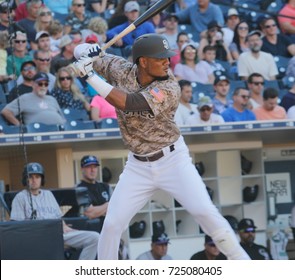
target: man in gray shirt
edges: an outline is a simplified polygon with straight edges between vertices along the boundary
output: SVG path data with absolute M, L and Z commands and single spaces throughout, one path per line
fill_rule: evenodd
M 136 258 L 138 260 L 172 260 L 172 257 L 168 255 L 167 254 L 169 239 L 166 233 L 161 233 L 159 234 L 154 234 L 152 237 L 151 250 L 143 253 Z
M 38 72 L 34 77 L 33 90 L 31 93 L 24 94 L 5 106 L 1 113 L 7 120 L 10 123 L 14 125 L 20 125 L 20 121 L 18 120 L 17 116 L 21 114 L 23 115 L 24 124 L 28 124 L 37 122 L 45 124 L 64 124 L 66 120 L 65 119 L 61 110 L 55 98 L 51 96 L 47 95 L 49 80 L 48 75 L 42 72 Z

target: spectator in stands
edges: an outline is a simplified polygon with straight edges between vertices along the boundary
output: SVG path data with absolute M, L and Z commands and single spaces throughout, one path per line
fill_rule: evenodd
M 259 73 L 267 80 L 275 80 L 278 74 L 278 70 L 274 58 L 271 54 L 267 53 L 261 51 L 262 41 L 261 36 L 261 32 L 258 30 L 254 30 L 247 35 L 247 40 L 250 50 L 242 53 L 238 59 L 238 74 L 241 79 L 246 80 L 249 76 L 251 74 L 255 72 Z
M 287 118 L 290 119 L 295 120 L 295 105 L 294 105 L 288 109 L 287 114 Z M 294 227 L 293 231 L 294 237 L 295 235 L 295 224 L 294 222 Z M 294 238 L 295 241 L 295 237 Z
M 109 17 L 108 23 L 109 29 L 111 29 L 117 26 L 122 24 L 128 20 L 125 14 L 124 8 L 126 3 L 134 0 L 120 0 L 116 7 L 114 12 L 110 18 Z
M 150 22 L 146 21 L 140 25 L 134 30 L 126 35 L 121 39 L 117 40 L 113 47 L 108 50 L 114 50 L 114 54 L 128 58 L 131 53 L 131 49 L 135 39 L 144 34 L 151 33 L 155 33 L 154 26 Z M 107 34 L 107 40 L 110 40 L 122 31 L 139 17 L 140 13 L 140 8 L 139 4 L 135 1 L 130 1 L 125 4 L 124 9 L 125 14 L 128 20 L 124 23 L 113 28 L 108 30 L 106 34 Z
M 6 83 L 7 82 L 14 79 L 14 75 L 13 74 L 9 75 L 7 73 L 7 60 L 8 54 L 7 49 L 9 40 L 9 36 L 7 31 L 5 30 L 1 31 L 0 32 L 0 83 Z
M 202 125 L 209 124 L 207 125 L 214 124 L 219 124 L 224 123 L 223 117 L 218 114 L 213 113 L 213 103 L 210 97 L 208 96 L 204 96 L 199 98 L 198 104 L 197 109 L 198 107 L 199 114 L 194 114 L 189 116 L 186 121 L 185 125 L 195 126 L 193 125 Z
M 92 17 L 88 25 L 88 29 L 98 37 L 98 42 L 100 46 L 104 44 L 107 38 L 106 35 L 106 33 L 108 29 L 108 24 L 106 20 L 100 17 Z
M 60 68 L 68 65 L 75 61 L 74 53 L 74 49 L 78 44 L 82 43 L 82 36 L 80 32 L 74 32 L 65 35 L 61 38 L 60 42 L 59 47 L 61 50 L 60 54 L 57 55 L 52 59 L 50 71 L 54 75 L 58 70 Z
M 286 111 L 283 107 L 278 105 L 278 93 L 277 89 L 273 88 L 266 88 L 263 92 L 263 105 L 258 107 L 255 109 L 253 111 L 255 115 L 257 120 L 272 120 L 287 119 Z
M 75 79 L 73 75 L 68 67 L 61 67 L 56 74 L 56 79 L 54 87 L 50 94 L 52 96 L 56 99 L 61 109 L 70 108 L 82 110 L 90 111 L 90 105 L 86 98 L 79 89 L 75 83 Z
M 50 36 L 50 48 L 52 56 L 53 57 L 60 53 L 61 51 L 60 47 L 59 47 L 61 39 L 61 38 L 63 35 L 63 25 L 57 20 L 53 20 L 48 29 L 48 32 Z
M 15 12 L 14 8 L 9 5 L 7 1 L 2 1 L 0 4 L 0 31 L 8 30 L 10 25 L 9 18 L 12 20 L 14 20 Z
M 176 55 L 172 57 L 171 56 L 170 63 L 170 67 L 174 72 L 175 65 L 180 62 L 181 58 L 181 51 L 183 44 L 191 42 L 190 41 L 190 39 L 187 33 L 185 32 L 179 32 L 177 36 L 177 42 L 176 40 L 177 46 L 178 46 L 176 50 L 174 50 L 176 53 Z
M 178 22 L 178 17 L 172 14 L 168 14 L 164 16 L 163 25 L 164 23 L 165 30 L 163 33 L 163 34 L 167 39 L 169 43 L 170 48 L 173 50 L 179 49 L 178 48 L 177 43 L 178 29 L 179 29 Z
M 38 72 L 42 72 L 46 73 L 49 79 L 49 83 L 48 88 L 49 91 L 53 89 L 56 78 L 55 75 L 54 75 L 49 72 L 50 68 L 51 60 L 51 56 L 49 51 L 36 50 L 34 53 L 34 58 L 33 60 L 36 66 L 37 73 Z M 17 79 L 17 83 L 18 85 L 22 83 L 23 82 L 23 78 L 21 74 Z
M 136 258 L 136 260 L 172 260 L 172 257 L 167 254 L 169 239 L 166 233 L 163 233 L 159 234 L 154 234 L 152 237 L 151 250 L 143 253 Z
M 188 23 L 193 26 L 195 33 L 199 34 L 205 30 L 206 30 L 209 23 L 210 22 L 214 20 L 218 22 L 219 27 L 224 25 L 224 19 L 223 14 L 219 6 L 210 2 L 210 0 L 196 0 L 195 4 L 175 14 L 177 15 L 179 19 L 179 23 Z
M 198 62 L 197 49 L 197 45 L 193 42 L 183 44 L 181 52 L 181 62 L 175 66 L 174 73 L 175 77 L 179 80 L 183 79 L 187 80 L 191 82 L 197 82 L 205 84 L 212 84 L 214 80 L 214 76 L 213 71 L 208 63 L 202 61 Z
M 72 0 L 55 1 L 49 0 L 43 0 L 44 4 L 54 13 L 54 18 L 60 22 L 62 24 L 64 24 L 66 18 L 70 12 L 72 3 Z
M 37 122 L 47 124 L 61 124 L 65 123 L 65 119 L 61 110 L 55 98 L 51 96 L 47 95 L 49 81 L 48 77 L 46 73 L 39 72 L 34 76 L 33 91 L 30 93 L 24 94 L 19 97 L 6 105 L 1 113 L 5 118 L 8 122 L 14 125 L 20 125 L 20 121 L 16 118 L 22 113 L 24 124 L 27 124 Z
M 166 31 L 166 29 L 163 22 L 166 15 L 165 12 L 161 11 L 163 12 L 158 13 L 149 20 L 153 25 L 156 33 L 161 34 Z M 158 1 L 156 0 L 151 0 L 150 3 L 147 8 L 148 9 Z
M 229 8 L 229 9 L 226 16 L 226 26 L 222 28 L 224 44 L 228 47 L 233 40 L 234 35 L 234 31 L 237 25 L 240 21 L 240 17 L 238 11 L 234 8 Z
M 207 31 L 204 32 L 204 37 L 201 38 L 200 43 L 198 50 L 198 55 L 199 59 L 203 59 L 203 50 L 206 45 L 214 46 L 216 50 L 216 59 L 223 61 L 226 61 L 230 63 L 232 62 L 232 58 L 230 52 L 228 48 L 224 43 L 223 38 L 223 34 L 221 30 L 221 26 L 218 25 L 217 21 L 214 20 L 210 22 L 209 23 L 207 27 Z
M 214 72 L 219 71 L 226 72 L 226 71 L 222 65 L 218 62 L 216 62 L 216 47 L 209 45 L 208 45 L 203 48 L 203 60 L 209 64 L 211 68 Z
M 108 9 L 110 4 L 111 3 L 108 3 L 113 1 L 105 0 L 87 0 L 85 1 L 86 7 L 86 11 L 90 12 L 91 16 L 94 17 L 101 16 L 99 17 L 104 17 L 104 12 Z M 114 6 L 114 4 L 111 5 Z
M 247 83 L 247 87 L 250 93 L 249 105 L 248 108 L 252 110 L 258 107 L 263 105 L 263 99 L 262 95 L 264 88 L 264 84 L 265 84 L 263 76 L 261 74 L 253 72 L 248 78 Z
M 249 48 L 248 43 L 246 39 L 249 32 L 249 26 L 247 22 L 242 20 L 237 24 L 235 28 L 234 33 L 233 39 L 229 46 L 229 49 L 231 54 L 234 61 L 237 61 L 241 53 L 248 51 L 249 51 Z
M 234 90 L 233 97 L 233 105 L 222 112 L 222 116 L 226 123 L 227 122 L 233 122 L 248 121 L 252 121 L 256 120 L 256 118 L 254 114 L 251 110 L 247 109 L 248 103 L 250 96 L 249 91 L 243 88 L 238 87 Z
M 272 54 L 274 56 L 279 56 L 290 57 L 295 55 L 295 43 L 292 43 L 292 42 L 289 37 L 283 34 L 279 33 L 279 31 L 275 19 L 271 17 L 264 19 L 261 24 L 262 30 L 264 34 L 264 37 L 262 38 L 263 44 L 261 50 L 268 53 Z
M 267 248 L 261 245 L 259 245 L 255 243 L 254 242 L 256 235 L 255 231 L 256 227 L 253 220 L 248 218 L 244 219 L 242 219 L 238 224 L 238 231 L 240 239 L 240 243 L 244 250 L 245 250 L 252 260 L 271 260 L 273 259 L 271 255 L 271 254 Z
M 28 54 L 27 47 L 27 37 L 26 33 L 23 33 L 17 30 L 15 38 L 12 41 L 13 50 L 12 54 L 7 57 L 7 74 L 9 75 L 13 74 L 17 76 L 17 78 L 20 74 L 20 69 L 23 62 L 27 61 L 32 60 L 32 57 Z
M 295 81 L 294 81 L 292 86 L 288 91 L 282 98 L 280 104 L 280 106 L 284 107 L 284 108 L 288 113 L 288 111 L 291 107 L 295 105 Z
M 226 256 L 222 254 L 216 246 L 211 237 L 207 235 L 205 235 L 204 250 L 198 252 L 193 255 L 190 259 L 191 260 L 227 260 Z
M 99 95 L 95 95 L 92 99 L 90 106 L 90 111 L 91 119 L 99 122 L 100 121 L 103 119 L 108 118 L 113 118 L 117 119 L 117 115 L 115 109 L 116 108 L 109 103 L 103 98 Z
M 45 52 L 50 52 L 50 56 L 52 57 L 51 52 L 50 37 L 48 32 L 46 31 L 39 31 L 36 35 L 35 39 L 36 49 L 36 50 L 47 51 Z M 34 51 L 33 52 L 34 54 Z
M 220 75 L 216 77 L 214 81 L 214 88 L 215 94 L 213 99 L 212 102 L 214 106 L 214 113 L 219 114 L 221 115 L 223 111 L 232 106 L 233 102 L 228 96 L 230 88 L 230 82 L 226 75 Z
M 19 192 L 12 201 L 12 207 L 10 219 L 19 221 L 23 220 L 36 219 L 40 220 L 43 219 L 62 219 L 62 213 L 58 204 L 51 191 L 43 189 L 45 182 L 45 174 L 43 166 L 39 163 L 35 162 L 31 162 L 24 167 L 23 174 L 23 182 L 25 189 Z M 96 259 L 97 247 L 98 246 L 99 234 L 93 231 L 88 231 L 76 230 L 68 226 L 63 220 L 63 236 L 65 245 L 82 250 L 79 257 L 80 260 L 92 260 Z
M 18 20 L 18 25 L 22 27 L 25 32 L 26 32 L 29 43 L 31 44 L 31 42 L 34 43 L 36 35 L 37 32 L 35 28 L 35 24 L 37 19 L 39 10 L 40 10 L 42 5 L 42 1 L 40 0 L 31 0 L 26 2 L 27 12 L 28 10 L 28 15 L 24 18 L 19 21 Z M 31 45 L 30 48 L 33 48 L 33 45 Z
M 53 20 L 53 16 L 52 13 L 49 8 L 45 6 L 41 6 L 41 8 L 39 9 L 37 18 L 35 24 L 35 28 L 36 32 L 45 31 L 49 32 L 48 31 L 48 29 Z
M 72 30 L 80 31 L 84 29 L 87 29 L 91 18 L 91 14 L 87 11 L 85 9 L 85 1 L 83 0 L 72 0 L 71 11 L 64 24 L 64 32 L 65 34 L 69 34 Z
M 295 19 L 294 15 L 295 9 L 295 0 L 288 0 L 287 2 L 279 12 L 278 17 L 278 21 L 280 25 L 280 29 L 288 36 L 289 36 L 293 44 L 294 42 L 295 44 Z
M 197 105 L 192 103 L 190 103 L 192 98 L 192 91 L 193 93 L 191 82 L 186 80 L 181 80 L 180 79 L 179 84 L 181 90 L 181 94 L 178 107 L 176 111 L 175 116 L 174 118 L 177 125 L 180 126 L 185 125 L 185 123 L 188 117 L 193 114 L 199 114 L 197 109 Z
M 33 88 L 33 79 L 37 72 L 36 69 L 36 65 L 34 61 L 25 61 L 21 66 L 21 76 L 23 77 L 23 81 L 18 85 L 15 86 L 9 93 L 7 97 L 7 103 L 11 102 L 19 96 L 28 93 L 32 92 Z

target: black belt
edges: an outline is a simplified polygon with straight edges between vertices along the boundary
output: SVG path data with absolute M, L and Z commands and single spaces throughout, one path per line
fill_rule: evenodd
M 134 157 L 135 158 L 140 161 L 145 162 L 152 162 L 157 160 L 163 157 L 164 156 L 164 152 L 162 150 L 150 156 L 143 156 L 133 155 Z M 170 152 L 174 151 L 175 149 L 174 144 L 173 144 L 169 146 L 170 150 Z

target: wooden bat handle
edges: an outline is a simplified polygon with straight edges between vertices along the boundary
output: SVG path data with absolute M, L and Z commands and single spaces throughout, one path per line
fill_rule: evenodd
M 117 35 L 104 45 L 103 45 L 101 49 L 104 51 L 105 50 L 110 47 L 120 39 L 137 28 L 136 27 L 134 24 L 131 24 L 127 27 L 121 32 Z

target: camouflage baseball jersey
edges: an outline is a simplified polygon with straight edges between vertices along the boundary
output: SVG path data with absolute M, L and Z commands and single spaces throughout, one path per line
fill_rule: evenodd
M 179 138 L 180 132 L 174 121 L 174 115 L 179 103 L 180 93 L 180 88 L 177 81 L 170 70 L 168 80 L 155 81 L 146 87 L 141 87 L 138 83 L 136 78 L 137 66 L 128 61 L 123 58 L 106 54 L 100 59 L 94 63 L 94 67 L 95 71 L 106 79 L 113 86 L 129 94 L 136 93 L 140 93 L 147 101 L 153 113 L 149 111 L 140 111 L 140 112 L 116 110 L 123 140 L 129 150 L 136 154 L 143 155 L 156 152 L 163 148 L 172 144 Z

